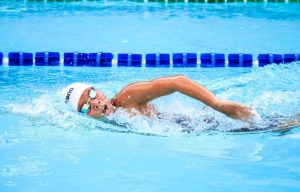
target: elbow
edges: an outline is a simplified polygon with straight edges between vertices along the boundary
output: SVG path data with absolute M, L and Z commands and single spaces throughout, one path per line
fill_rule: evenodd
M 187 81 L 188 79 L 189 78 L 184 75 L 176 75 L 175 77 L 174 75 L 176 82 L 177 82 L 181 83 Z
M 175 75 L 174 78 L 174 82 L 179 83 L 181 83 L 187 80 L 188 78 L 184 75 L 178 74 L 180 75 Z
M 181 74 L 178 74 L 173 77 L 180 79 L 184 79 L 185 78 L 186 80 L 187 77 L 186 76 Z
M 182 86 L 185 86 L 188 79 L 186 76 L 182 75 L 177 75 L 175 76 L 174 77 L 174 78 L 172 82 L 173 84 L 173 86 L 176 91 L 180 90 Z

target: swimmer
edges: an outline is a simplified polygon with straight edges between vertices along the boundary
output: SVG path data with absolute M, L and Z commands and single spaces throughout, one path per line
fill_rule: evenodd
M 183 75 L 158 78 L 150 81 L 138 82 L 130 84 L 125 87 L 111 99 L 107 98 L 100 90 L 96 89 L 92 86 L 84 83 L 73 83 L 67 86 L 63 91 L 64 103 L 74 111 L 82 113 L 95 118 L 99 118 L 108 116 L 120 108 L 125 110 L 129 113 L 133 115 L 132 110 L 133 109 L 146 116 L 152 118 L 160 114 L 151 103 L 152 100 L 177 92 L 179 92 L 193 98 L 222 113 L 233 119 L 249 122 L 256 120 L 259 116 L 257 112 L 251 107 L 236 102 L 221 100 L 203 86 Z

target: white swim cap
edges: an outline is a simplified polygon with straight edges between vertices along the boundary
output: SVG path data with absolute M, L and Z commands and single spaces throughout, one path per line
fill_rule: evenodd
M 78 108 L 79 100 L 82 94 L 87 88 L 92 87 L 91 85 L 83 83 L 80 83 L 76 82 L 78 83 L 73 83 L 64 88 L 63 91 L 64 103 L 70 107 L 71 109 L 72 110 L 77 112 L 78 110 Z

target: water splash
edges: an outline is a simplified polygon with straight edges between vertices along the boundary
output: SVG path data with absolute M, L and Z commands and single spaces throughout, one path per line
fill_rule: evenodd
M 28 103 L 23 104 L 15 103 L 9 104 L 6 109 L 9 112 L 14 114 L 25 115 L 35 127 L 41 127 L 48 125 L 66 130 L 79 131 L 97 129 L 105 131 L 142 134 L 147 135 L 157 135 L 161 136 L 180 135 L 197 135 L 209 131 L 218 131 L 225 132 L 239 129 L 243 127 L 250 127 L 250 124 L 231 119 L 220 113 L 208 107 L 199 107 L 197 106 L 186 108 L 187 104 L 183 101 L 171 101 L 169 105 L 160 110 L 165 115 L 161 118 L 156 118 L 150 119 L 137 113 L 133 116 L 122 110 L 120 110 L 106 118 L 111 122 L 97 120 L 69 110 L 61 106 L 64 106 L 61 100 L 59 100 L 59 93 L 47 93 L 39 97 Z M 173 113 L 174 107 L 181 113 Z
M 51 91 L 46 91 L 39 88 L 32 91 L 40 93 L 35 99 L 31 100 L 32 95 L 28 94 L 24 95 L 24 99 L 13 102 L 5 106 L 5 112 L 27 117 L 32 125 L 39 126 L 49 125 L 63 129 L 70 130 L 87 130 L 100 129 L 106 131 L 132 133 L 166 136 L 173 135 L 197 135 L 213 131 L 224 132 L 241 130 L 245 131 L 252 130 L 264 130 L 270 127 L 276 128 L 279 124 L 281 120 L 288 120 L 300 112 L 300 100 L 299 95 L 300 91 L 299 82 L 300 64 L 292 64 L 290 65 L 273 65 L 262 68 L 253 68 L 249 72 L 227 77 L 218 76 L 220 77 L 205 80 L 204 85 L 214 92 L 221 99 L 238 101 L 256 108 L 258 112 L 264 117 L 254 124 L 245 123 L 231 119 L 199 102 L 178 93 L 158 99 L 153 102 L 156 107 L 164 116 L 161 118 L 156 118 L 150 119 L 140 115 L 130 117 L 126 112 L 119 110 L 114 114 L 108 117 L 109 123 L 93 119 L 81 114 L 67 110 L 64 106 L 63 99 L 59 90 L 63 87 L 50 87 L 55 89 Z M 111 96 L 125 82 L 113 81 L 103 81 L 97 86 L 94 82 L 93 84 Z M 121 73 L 119 79 L 125 79 L 121 75 L 127 76 Z M 81 71 L 74 71 L 75 75 Z M 201 82 L 196 76 L 195 80 Z

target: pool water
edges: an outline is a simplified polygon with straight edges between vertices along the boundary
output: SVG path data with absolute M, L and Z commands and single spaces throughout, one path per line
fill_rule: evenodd
M 26 51 L 30 52 L 43 51 L 56 51 L 63 52 L 72 51 L 87 52 L 108 51 L 116 54 L 124 52 L 141 53 L 150 53 L 155 52 L 172 53 L 184 51 L 202 53 L 206 52 L 235 53 L 251 53 L 255 55 L 262 53 L 293 53 L 299 51 L 300 36 L 299 38 L 300 3 L 283 4 L 271 3 L 270 4 L 256 3 L 201 4 L 193 3 L 186 4 L 182 3 L 145 3 L 117 1 L 96 1 L 65 3 L 48 3 L 34 2 L 22 3 L 22 1 L 1 1 L 0 12 L 1 51 L 6 53 L 14 51 Z
M 133 68 L 45 67 L 0 67 L 0 191 L 212 191 L 299 191 L 300 187 L 300 127 L 297 126 L 290 130 L 280 130 L 276 129 L 246 132 L 232 132 L 248 125 L 228 118 L 196 101 L 178 93 L 153 101 L 159 111 L 170 114 L 179 114 L 190 118 L 189 125 L 194 130 L 187 132 L 182 125 L 166 120 L 150 120 L 141 116 L 130 118 L 121 111 L 109 117 L 119 124 L 113 125 L 65 110 L 60 90 L 68 84 L 76 81 L 91 83 L 110 97 L 131 82 L 148 80 L 163 76 L 183 74 L 204 85 L 220 98 L 242 102 L 255 108 L 264 117 L 271 117 L 266 121 L 257 122 L 257 126 L 264 127 L 277 117 L 289 118 L 300 112 L 300 63 L 279 65 L 270 65 L 265 67 L 208 69 L 198 67 L 191 69 L 165 69 Z M 300 13 L 298 4 L 176 4 L 103 1 L 97 2 L 51 3 L 35 2 L 31 3 L 0 1 L 0 50 L 6 54 L 11 51 L 73 51 L 93 52 L 97 51 L 146 53 L 151 52 L 165 52 L 170 53 L 188 51 L 200 53 L 205 52 L 242 52 L 256 55 L 260 53 L 290 53 L 299 52 Z M 211 123 L 207 123 L 206 119 L 216 119 Z

